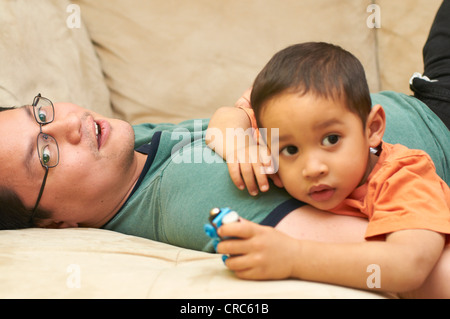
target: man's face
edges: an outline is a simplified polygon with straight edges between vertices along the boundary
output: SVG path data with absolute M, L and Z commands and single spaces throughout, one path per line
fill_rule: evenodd
M 140 173 L 140 163 L 134 150 L 134 135 L 132 127 L 124 121 L 106 118 L 73 104 L 67 103 L 54 103 L 55 117 L 53 122 L 43 126 L 41 131 L 54 137 L 58 144 L 60 157 L 58 166 L 49 169 L 47 180 L 39 208 L 52 212 L 52 218 L 58 227 L 77 226 L 100 227 L 115 214 L 126 199 Z M 28 208 L 32 209 L 37 199 L 45 171 L 39 160 L 36 142 L 40 129 L 33 115 L 33 107 L 26 106 L 12 110 L 0 112 L 0 177 L 0 185 L 14 190 Z M 96 124 L 100 129 L 100 134 L 96 136 Z

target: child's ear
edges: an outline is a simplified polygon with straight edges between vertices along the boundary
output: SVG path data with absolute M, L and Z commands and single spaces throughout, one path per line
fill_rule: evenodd
M 367 120 L 366 125 L 366 132 L 368 139 L 370 147 L 377 147 L 381 143 L 385 130 L 386 122 L 386 118 L 385 113 L 381 105 L 378 104 L 373 106 Z

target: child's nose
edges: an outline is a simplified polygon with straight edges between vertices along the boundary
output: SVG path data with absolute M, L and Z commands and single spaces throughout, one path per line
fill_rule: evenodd
M 329 173 L 328 172 L 328 166 L 317 158 L 311 157 L 307 162 L 302 172 L 304 177 L 309 179 L 313 179 L 318 178 L 324 176 Z

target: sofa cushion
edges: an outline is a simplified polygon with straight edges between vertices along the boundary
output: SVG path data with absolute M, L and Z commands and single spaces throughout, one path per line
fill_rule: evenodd
M 84 25 L 77 23 L 74 7 L 70 7 L 70 2 L 58 0 L 48 1 L 37 1 L 18 0 L 16 1 L 0 1 L 0 28 L 2 34 L 0 38 L 0 106 L 19 106 L 30 103 L 38 92 L 55 102 L 72 102 L 106 115 L 112 115 L 109 99 L 109 94 L 100 67 L 99 61 Z
M 379 52 L 380 86 L 380 90 L 390 90 L 407 94 L 413 94 L 409 88 L 409 80 L 414 72 L 423 72 L 423 66 L 422 49 L 425 43 L 435 15 L 443 0 L 417 0 L 403 1 L 377 0 L 381 14 L 381 28 L 377 29 L 378 47 Z
M 278 1 L 274 0 L 224 1 L 197 0 L 191 1 L 161 0 L 152 1 L 136 0 L 131 3 L 125 0 L 76 0 L 81 8 L 81 14 L 96 46 L 111 93 L 113 108 L 117 115 L 135 124 L 143 122 L 177 122 L 185 119 L 210 117 L 216 108 L 225 105 L 232 105 L 242 92 L 250 86 L 259 71 L 276 51 L 294 43 L 308 41 L 323 41 L 334 42 L 348 49 L 361 59 L 369 76 L 369 82 L 374 91 L 378 89 L 374 35 L 374 30 L 367 27 L 367 3 L 353 0 L 334 1 L 298 0 Z
M 321 283 L 294 280 L 250 281 L 240 280 L 224 266 L 220 255 L 195 251 L 101 229 L 71 228 L 69 229 L 31 229 L 7 231 L 0 231 L 0 249 L 1 253 L 0 272 L 0 298 L 158 298 L 210 299 L 219 298 L 359 298 L 392 298 L 392 295 L 343 287 Z

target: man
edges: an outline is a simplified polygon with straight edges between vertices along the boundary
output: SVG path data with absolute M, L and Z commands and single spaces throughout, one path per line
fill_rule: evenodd
M 215 207 L 231 206 L 246 218 L 258 222 L 268 219 L 264 224 L 275 226 L 283 217 L 304 204 L 290 198 L 284 190 L 275 188 L 263 196 L 253 198 L 235 189 L 228 177 L 226 164 L 205 145 L 204 136 L 208 121 L 188 121 L 179 125 L 144 125 L 133 127 L 124 121 L 106 118 L 70 103 L 54 103 L 38 94 L 31 105 L 0 112 L 0 122 L 1 142 L 4 147 L 0 154 L 3 164 L 0 168 L 1 181 L 0 220 L 3 230 L 36 226 L 57 228 L 72 227 L 101 227 L 194 249 L 212 251 L 210 240 L 203 232 L 203 224 L 207 222 L 209 210 Z

